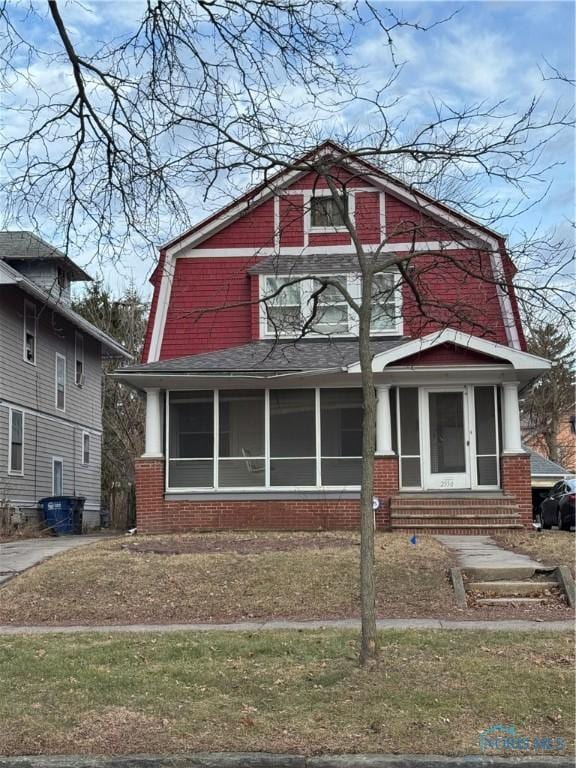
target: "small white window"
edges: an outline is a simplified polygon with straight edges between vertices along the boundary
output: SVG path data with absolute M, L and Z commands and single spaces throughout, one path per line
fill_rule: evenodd
M 83 386 L 85 380 L 84 365 L 84 339 L 82 335 L 76 332 L 75 337 L 75 384 L 78 386 Z
M 9 409 L 9 433 L 8 466 L 9 474 L 20 475 L 24 475 L 24 415 L 22 411 L 14 409 Z
M 52 496 L 63 496 L 63 463 L 62 459 L 53 458 Z
M 63 355 L 56 353 L 55 372 L 55 404 L 57 409 L 63 411 L 65 410 L 66 389 L 66 359 Z
M 24 330 L 23 353 L 24 360 L 32 364 L 36 364 L 36 347 L 37 323 L 36 308 L 34 304 L 26 301 L 24 305 Z
M 90 434 L 87 432 L 82 432 L 82 464 L 87 465 L 90 463 Z
M 313 196 L 310 200 L 310 226 L 313 228 L 324 228 L 345 227 L 344 215 L 344 211 L 348 212 L 348 198 L 345 194 L 339 197 L 340 206 L 331 194 L 326 196 Z

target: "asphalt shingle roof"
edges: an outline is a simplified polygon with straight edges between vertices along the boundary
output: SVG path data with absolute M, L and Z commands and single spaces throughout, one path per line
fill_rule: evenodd
M 531 475 L 535 476 L 542 475 L 559 475 L 561 476 L 571 474 L 568 470 L 560 465 L 541 455 L 524 445 L 524 449 L 528 451 L 530 455 L 531 471 Z
M 296 341 L 286 341 L 262 340 L 224 350 L 144 364 L 128 366 L 121 369 L 121 374 L 142 372 L 149 373 L 230 372 L 259 371 L 263 372 L 323 370 L 340 368 L 358 361 L 358 342 L 354 340 L 307 339 Z M 407 341 L 402 336 L 372 341 L 373 354 L 381 353 Z
M 250 274 L 295 275 L 301 274 L 308 275 L 320 275 L 337 274 L 343 272 L 359 272 L 358 257 L 352 254 L 336 254 L 317 254 L 289 256 L 285 255 L 280 256 L 276 254 L 264 257 L 256 264 L 252 266 L 247 270 Z M 389 261 L 390 254 L 384 254 L 379 259 L 383 268 L 390 266 Z
M 0 231 L 0 260 L 12 261 L 31 260 L 50 260 L 54 259 L 64 262 L 69 270 L 73 273 L 74 279 L 81 280 L 88 280 L 92 279 L 86 272 L 62 252 L 33 233 L 26 231 Z

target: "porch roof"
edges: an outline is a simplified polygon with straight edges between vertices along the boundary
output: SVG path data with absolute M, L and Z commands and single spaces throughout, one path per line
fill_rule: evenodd
M 245 372 L 267 374 L 313 371 L 340 371 L 358 360 L 358 340 L 330 339 L 304 339 L 302 340 L 259 340 L 240 346 L 212 352 L 143 364 L 130 365 L 117 371 L 116 375 L 137 374 L 229 373 L 241 373 Z M 398 336 L 373 341 L 371 345 L 374 356 L 380 354 L 405 343 L 406 338 Z

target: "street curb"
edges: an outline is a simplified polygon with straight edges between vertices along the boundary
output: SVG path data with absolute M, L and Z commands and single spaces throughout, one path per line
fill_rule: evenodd
M 0 625 L 0 636 L 29 636 L 51 634 L 105 633 L 110 634 L 126 633 L 143 634 L 154 634 L 180 632 L 241 632 L 256 633 L 264 631 L 303 631 L 360 630 L 360 621 L 356 619 L 343 620 L 308 620 L 304 621 L 280 620 L 242 622 L 223 624 L 192 623 L 188 624 L 70 625 Z M 523 632 L 565 632 L 574 630 L 574 619 L 550 621 L 543 621 L 516 619 L 506 620 L 456 620 L 411 618 L 413 619 L 380 619 L 376 622 L 378 631 L 397 630 L 449 630 Z
M 543 756 L 524 756 L 508 757 L 481 755 L 472 755 L 457 757 L 433 755 L 340 754 L 311 757 L 293 754 L 253 753 L 198 753 L 175 755 L 85 756 L 32 756 L 0 757 L 0 768 L 445 768 L 513 768 L 518 765 L 530 768 L 573 768 L 574 762 L 570 756 L 553 757 Z

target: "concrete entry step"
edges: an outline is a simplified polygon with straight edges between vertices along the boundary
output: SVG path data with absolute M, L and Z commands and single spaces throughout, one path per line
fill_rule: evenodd
M 518 605 L 524 606 L 537 605 L 541 605 L 547 601 L 547 597 L 516 597 L 508 596 L 510 597 L 478 598 L 476 601 L 476 605 L 481 606 L 495 606 Z
M 558 589 L 560 585 L 557 581 L 543 581 L 531 580 L 529 581 L 494 581 L 472 582 L 467 585 L 468 591 L 472 593 L 483 593 L 487 592 L 505 596 L 523 596 L 535 595 L 548 592 L 552 589 Z

